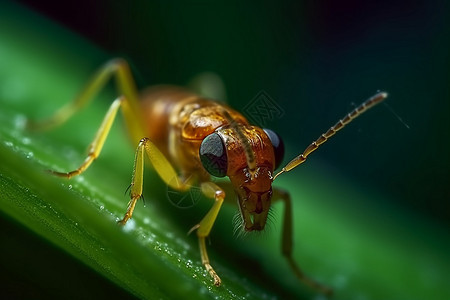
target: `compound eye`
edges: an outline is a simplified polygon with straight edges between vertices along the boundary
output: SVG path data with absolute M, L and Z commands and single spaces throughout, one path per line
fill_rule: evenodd
M 263 129 L 269 138 L 272 144 L 274 150 L 275 160 L 275 165 L 274 169 L 278 168 L 282 162 L 284 155 L 284 144 L 281 138 L 278 134 L 273 131 L 269 129 Z
M 226 176 L 228 163 L 227 158 L 226 149 L 222 139 L 217 133 L 213 133 L 204 138 L 200 147 L 199 153 L 200 159 L 204 168 L 212 175 L 218 177 L 222 177 Z

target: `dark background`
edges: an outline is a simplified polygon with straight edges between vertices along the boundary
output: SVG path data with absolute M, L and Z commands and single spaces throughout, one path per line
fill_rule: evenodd
M 292 3 L 288 1 L 277 3 L 256 2 L 211 4 L 207 1 L 188 1 L 181 3 L 161 1 L 80 1 L 72 3 L 47 1 L 19 1 L 78 33 L 115 56 L 122 56 L 131 61 L 139 86 L 160 83 L 184 84 L 197 74 L 204 71 L 213 71 L 223 79 L 227 88 L 228 103 L 240 110 L 261 90 L 265 90 L 286 112 L 282 118 L 273 120 L 269 125 L 288 142 L 287 158 L 296 155 L 321 133 L 357 104 L 378 90 L 388 91 L 390 95 L 388 102 L 360 119 L 312 157 L 334 167 L 341 174 L 355 179 L 363 185 L 374 186 L 390 195 L 404 211 L 414 211 L 448 225 L 450 218 L 449 160 L 450 64 L 450 20 L 448 1 L 341 1 Z
M 308 165 L 323 166 L 334 169 L 336 175 L 351 179 L 358 185 L 387 195 L 385 202 L 376 205 L 399 208 L 395 212 L 413 213 L 421 221 L 425 220 L 446 227 L 450 226 L 449 150 L 450 76 L 450 6 L 446 0 L 426 1 L 339 1 L 283 2 L 279 3 L 257 2 L 210 4 L 206 1 L 190 1 L 174 4 L 163 1 L 113 1 L 109 2 L 80 0 L 73 3 L 48 1 L 23 1 L 19 2 L 85 37 L 114 56 L 122 56 L 130 61 L 139 86 L 160 83 L 184 84 L 200 72 L 213 71 L 221 77 L 226 85 L 229 103 L 240 111 L 263 89 L 285 112 L 283 117 L 271 120 L 268 125 L 284 138 L 287 148 L 286 160 L 298 154 L 314 139 L 355 106 L 379 90 L 386 90 L 390 95 L 386 105 L 381 105 L 359 119 L 313 155 L 308 163 L 296 170 L 297 174 L 308 174 Z M 92 274 L 88 268 L 78 265 L 59 251 L 47 246 L 21 228 L 4 221 L 3 240 L 29 240 L 37 249 L 34 259 L 20 261 L 18 268 L 52 256 L 55 268 L 62 265 L 73 273 L 72 290 L 86 289 L 86 295 L 100 297 L 110 295 L 120 296 L 122 292 Z M 21 296 L 46 295 L 51 296 L 63 294 L 65 286 L 58 291 L 42 291 L 33 283 L 35 276 L 32 272 L 25 279 L 12 267 L 3 273 L 2 282 L 26 282 L 8 286 L 19 294 L 31 287 L 37 289 Z M 27 258 L 14 250 L 8 257 Z

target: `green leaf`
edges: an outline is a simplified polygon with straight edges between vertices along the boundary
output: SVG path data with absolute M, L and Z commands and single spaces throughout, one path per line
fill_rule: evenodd
M 168 200 L 166 187 L 153 171 L 145 175 L 146 207 L 139 203 L 132 220 L 123 228 L 115 224 L 125 211 L 128 199 L 123 194 L 130 181 L 134 152 L 118 119 L 100 157 L 85 174 L 69 180 L 56 178 L 44 172 L 47 168 L 65 171 L 74 169 L 83 161 L 85 150 L 115 94 L 112 90 L 105 91 L 88 107 L 58 129 L 42 133 L 32 133 L 24 129 L 24 121 L 29 117 L 38 119 L 49 115 L 73 97 L 97 67 L 111 57 L 78 37 L 31 13 L 11 5 L 2 4 L 0 12 L 0 208 L 2 212 L 100 274 L 138 298 L 216 298 L 221 299 L 310 298 L 316 294 L 298 282 L 280 254 L 280 232 L 283 207 L 276 203 L 271 231 L 243 239 L 233 237 L 232 219 L 237 207 L 225 206 L 221 212 L 211 235 L 211 243 L 208 248 L 212 263 L 223 280 L 223 286 L 216 288 L 201 263 L 195 235 L 186 236 L 187 231 L 200 220 L 212 203 L 203 198 L 194 208 L 182 209 L 172 206 Z M 450 299 L 448 280 L 450 273 L 448 232 L 418 216 L 404 214 L 400 208 L 374 205 L 378 199 L 389 198 L 372 187 L 361 188 L 359 183 L 349 180 L 314 161 L 315 165 L 306 164 L 301 173 L 297 170 L 282 176 L 276 184 L 290 192 L 294 201 L 295 243 L 294 256 L 308 275 L 335 288 L 336 299 Z
M 70 180 L 56 178 L 46 173 L 46 169 L 66 170 L 75 168 L 83 161 L 85 150 L 101 121 L 110 101 L 114 98 L 114 92 L 106 91 L 87 108 L 64 125 L 49 132 L 40 133 L 30 132 L 24 129 L 25 118 L 41 118 L 47 116 L 72 98 L 85 82 L 94 68 L 109 58 L 105 54 L 74 35 L 28 12 L 8 7 L 2 10 L 0 35 L 2 40 L 0 51 L 1 77 L 1 131 L 0 158 L 1 210 L 17 221 L 109 279 L 140 298 L 179 297 L 212 298 L 244 297 L 264 298 L 283 293 L 281 287 L 267 288 L 250 280 L 237 268 L 237 264 L 228 264 L 213 246 L 210 250 L 210 256 L 224 282 L 222 287 L 216 289 L 201 262 L 195 234 L 187 236 L 188 230 L 199 221 L 211 203 L 206 199 L 202 199 L 201 208 L 182 210 L 171 206 L 166 196 L 166 187 L 153 173 L 146 176 L 146 202 L 148 207 L 138 206 L 132 220 L 123 228 L 115 223 L 125 212 L 128 200 L 124 192 L 130 181 L 134 152 L 121 128 L 121 119 L 117 120 L 107 141 L 101 156 L 86 173 Z M 225 226 L 229 232 L 227 239 L 233 239 L 231 221 L 226 221 Z M 181 225 L 175 220 L 183 217 L 187 214 L 192 214 Z M 234 208 L 223 213 L 231 220 Z M 18 23 L 17 15 L 27 20 L 27 24 Z M 33 31 L 39 26 L 40 32 Z

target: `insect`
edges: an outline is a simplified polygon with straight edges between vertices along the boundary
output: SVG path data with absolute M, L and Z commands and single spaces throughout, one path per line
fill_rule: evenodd
M 86 158 L 76 170 L 65 172 L 51 171 L 54 175 L 69 178 L 83 173 L 99 155 L 118 111 L 121 110 L 131 139 L 137 143 L 130 189 L 130 199 L 125 215 L 119 222 L 122 226 L 131 218 L 137 202 L 143 195 L 143 182 L 144 156 L 147 155 L 151 164 L 163 181 L 173 189 L 180 191 L 188 190 L 192 186 L 197 186 L 206 197 L 213 200 L 213 205 L 201 221 L 190 230 L 197 233 L 202 263 L 213 279 L 214 285 L 220 286 L 222 281 L 212 266 L 208 257 L 205 241 L 209 234 L 224 201 L 232 199 L 231 195 L 225 196 L 225 190 L 234 191 L 237 196 L 243 230 L 248 232 L 253 231 L 260 231 L 264 229 L 271 204 L 276 201 L 283 201 L 285 206 L 282 239 L 282 253 L 296 276 L 304 283 L 326 294 L 331 293 L 331 289 L 311 279 L 304 274 L 292 257 L 292 210 L 291 197 L 287 192 L 272 186 L 273 181 L 282 174 L 290 171 L 304 162 L 311 153 L 347 124 L 364 112 L 385 99 L 388 95 L 383 92 L 376 94 L 344 117 L 312 143 L 299 155 L 293 159 L 277 173 L 273 172 L 281 165 L 284 152 L 283 142 L 275 132 L 250 125 L 243 115 L 223 104 L 198 96 L 191 92 L 182 88 L 171 86 L 161 86 L 150 88 L 138 95 L 127 61 L 121 59 L 114 59 L 102 66 L 73 101 L 64 106 L 47 119 L 38 122 L 28 121 L 28 127 L 35 129 L 44 129 L 59 125 L 64 122 L 91 100 L 111 77 L 115 77 L 121 94 L 110 106 L 91 144 Z M 211 176 L 222 177 L 228 176 L 230 180 L 224 188 L 213 182 Z

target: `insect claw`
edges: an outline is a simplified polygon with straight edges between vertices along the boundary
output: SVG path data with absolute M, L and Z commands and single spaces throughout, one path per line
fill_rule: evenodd
M 124 218 L 118 221 L 117 220 L 117 224 L 124 226 L 126 223 L 128 219 L 125 217 Z
M 50 169 L 45 170 L 46 173 L 56 176 L 55 171 Z
M 213 276 L 214 280 L 214 285 L 218 287 L 221 285 L 221 281 L 220 277 L 216 274 Z
M 60 172 L 49 169 L 48 169 L 44 171 L 54 176 L 61 177 L 71 178 L 70 177 L 70 172 Z
M 209 263 L 204 263 L 205 267 L 208 272 L 213 279 L 214 280 L 214 284 L 217 288 L 218 287 L 221 285 L 221 280 L 220 278 Z

